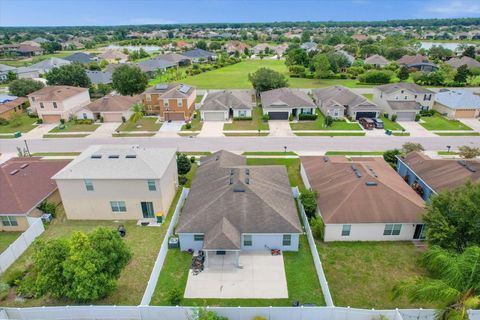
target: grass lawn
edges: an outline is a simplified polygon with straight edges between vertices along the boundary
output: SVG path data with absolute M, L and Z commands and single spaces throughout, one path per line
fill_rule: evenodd
M 197 95 L 195 101 L 197 103 L 201 102 L 201 101 L 203 97 L 203 95 Z
M 323 243 L 317 242 L 317 246 L 326 276 L 335 305 L 342 306 L 349 306 L 359 308 L 373 308 L 377 309 L 430 307 L 424 303 L 420 304 L 411 303 L 404 297 L 391 301 L 391 289 L 399 281 L 410 277 L 424 275 L 424 270 L 417 263 L 421 253 L 411 242 L 343 242 Z
M 0 232 L 0 253 L 1 253 L 8 248 L 10 244 L 14 242 L 21 234 L 23 232 L 10 232 L 2 231 L 4 232 Z
M 62 51 L 52 54 L 48 54 L 32 57 L 34 58 L 29 58 L 12 60 L 4 59 L 0 60 L 0 64 L 3 64 L 11 66 L 16 67 L 28 66 L 39 62 L 53 57 L 59 58 L 63 58 L 73 53 L 82 50 L 76 50 L 74 51 Z
M 145 117 L 141 119 L 136 123 L 135 123 L 128 121 L 124 123 L 123 123 L 115 130 L 120 131 L 157 131 L 161 128 L 161 123 L 157 123 L 155 122 L 159 119 L 155 117 Z
M 304 186 L 300 173 L 300 159 L 296 158 L 297 159 L 287 158 L 289 159 L 281 158 L 247 158 L 247 165 L 282 165 L 286 166 L 291 186 L 298 186 L 301 190 Z
M 285 74 L 289 80 L 289 86 L 295 88 L 315 88 L 336 85 L 341 85 L 352 88 L 359 87 L 373 87 L 370 85 L 359 85 L 357 80 L 335 79 L 315 79 L 293 78 L 289 77 L 287 68 L 284 60 L 274 60 L 270 59 L 256 60 L 248 59 L 236 64 L 228 66 L 211 71 L 205 72 L 198 75 L 189 76 L 181 82 L 195 86 L 201 89 L 222 89 L 226 88 L 237 89 L 252 88 L 251 84 L 248 79 L 248 74 L 254 72 L 263 66 Z
M 200 113 L 197 111 L 196 110 L 195 115 L 190 123 L 191 124 L 191 128 L 189 129 L 187 129 L 186 124 L 182 126 L 181 131 L 201 131 L 202 127 L 203 127 L 203 123 L 201 120 Z
M 70 132 L 92 132 L 96 130 L 100 127 L 99 125 L 91 124 L 76 124 L 75 121 L 69 121 L 65 123 L 65 127 L 62 129 L 60 129 L 60 125 L 56 127 L 49 131 L 49 132 L 53 133 Z
M 438 151 L 437 153 L 438 155 L 447 156 L 454 156 L 459 154 L 458 152 L 448 151 Z
M 179 151 L 182 153 L 192 156 L 205 156 L 213 154 L 211 153 L 213 152 L 205 151 Z
M 441 136 L 480 136 L 480 133 L 476 132 L 435 132 L 436 135 Z
M 394 122 L 387 118 L 383 117 L 379 118 L 384 122 L 384 129 L 400 131 L 400 130 L 404 130 L 404 129 L 398 122 Z
M 373 94 L 362 94 L 363 96 L 369 100 L 373 100 Z
M 183 299 L 180 305 L 195 306 L 249 306 L 253 307 L 262 306 L 291 306 L 292 301 L 297 300 L 303 303 L 311 303 L 321 306 L 325 304 L 314 266 L 306 237 L 303 234 L 300 238 L 299 252 L 283 252 L 289 299 Z M 180 289 L 183 295 L 186 285 L 192 256 L 188 252 L 183 252 L 177 249 L 170 249 L 168 253 L 154 293 L 152 298 L 151 305 L 170 305 L 169 296 L 169 292 L 174 288 Z
M 27 132 L 35 128 L 34 124 L 36 123 L 37 119 L 38 118 L 34 118 L 30 117 L 25 113 L 20 116 L 19 118 L 19 122 L 14 124 L 10 120 L 10 123 L 6 125 L 0 125 L 0 133 L 13 133 L 18 131 L 23 132 Z
M 53 134 L 45 134 L 44 133 L 43 138 L 82 138 L 88 136 L 89 134 Z
M 299 121 L 295 123 L 291 122 L 290 126 L 292 130 L 323 130 L 327 131 L 342 130 L 357 130 L 361 131 L 362 130 L 360 126 L 357 122 L 350 123 L 342 120 L 338 120 L 334 121 L 330 127 L 324 127 L 325 117 L 320 111 L 318 108 L 316 112 L 318 116 L 316 121 Z
M 294 132 L 295 135 L 300 136 L 331 136 L 329 137 L 338 136 L 365 136 L 365 132 L 313 132 L 305 133 L 297 132 L 299 133 Z
M 263 112 L 261 107 L 255 107 L 252 112 L 252 120 L 233 120 L 232 123 L 225 123 L 223 129 L 224 131 L 233 130 L 269 130 L 268 122 L 264 122 L 262 119 Z
M 395 136 L 410 136 L 410 133 L 406 132 L 393 132 L 392 135 Z
M 16 137 L 12 134 L 8 135 L 0 135 L 0 139 L 13 139 Z
M 233 137 L 240 137 L 257 136 L 267 136 L 270 134 L 268 133 L 260 133 L 256 132 L 246 133 L 230 133 L 226 132 L 228 133 L 224 133 L 224 136 Z
M 457 120 L 450 120 L 439 114 L 435 113 L 432 117 L 420 117 L 424 122 L 419 124 L 426 129 L 431 131 L 454 130 L 472 130 L 471 128 L 461 122 Z
M 352 156 L 367 155 L 383 155 L 383 152 L 379 151 L 368 152 L 356 151 L 330 151 L 326 152 L 326 155 L 332 155 L 330 156 L 337 155 L 348 155 Z
M 252 152 L 243 152 L 242 155 L 246 155 L 246 156 L 250 155 L 267 156 L 286 156 L 296 155 L 298 154 L 292 151 L 283 152 L 285 151 L 273 152 L 260 152 L 254 151 Z
M 151 137 L 155 135 L 155 133 L 122 133 L 118 134 L 113 132 L 112 137 Z
M 40 157 L 47 156 L 76 156 L 80 154 L 80 152 L 35 152 L 37 153 L 33 153 L 32 156 L 36 156 Z

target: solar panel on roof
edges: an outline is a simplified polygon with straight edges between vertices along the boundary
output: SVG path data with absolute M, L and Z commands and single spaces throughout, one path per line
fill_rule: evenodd
M 179 90 L 182 93 L 186 94 L 191 88 L 191 87 L 186 85 L 182 85 Z

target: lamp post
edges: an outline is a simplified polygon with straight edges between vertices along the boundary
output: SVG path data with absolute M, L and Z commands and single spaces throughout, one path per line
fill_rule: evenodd
M 27 151 L 29 157 L 31 157 L 31 155 L 27 142 L 25 138 L 24 142 L 26 147 L 26 151 Z
M 287 146 L 284 146 L 284 151 L 286 154 L 287 150 Z
M 450 153 L 451 146 L 449 145 L 445 146 L 447 147 L 447 152 Z

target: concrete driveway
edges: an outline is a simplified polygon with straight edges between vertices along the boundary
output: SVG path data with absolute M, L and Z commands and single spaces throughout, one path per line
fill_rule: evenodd
M 269 136 L 284 137 L 291 136 L 295 136 L 290 127 L 289 122 L 290 121 L 273 120 L 268 122 L 269 124 L 270 132 Z
M 190 270 L 184 296 L 186 298 L 257 298 L 261 299 L 274 298 L 288 298 L 288 293 L 284 265 L 283 256 L 273 256 L 268 252 L 241 252 L 239 259 L 241 268 L 234 267 L 235 255 L 232 251 L 224 255 L 216 255 L 213 253 L 209 254 L 209 262 L 207 267 L 197 275 L 193 275 Z
M 473 119 L 459 119 L 460 121 L 468 126 L 474 130 L 474 131 L 479 132 L 480 132 L 480 121 L 477 117 L 475 120 L 475 118 Z
M 186 123 L 183 121 L 173 121 L 169 122 L 167 121 L 165 122 L 164 122 L 159 131 L 162 132 L 178 132 L 182 129 L 180 128 Z
M 429 131 L 422 126 L 417 122 L 413 121 L 399 121 L 399 124 L 408 132 L 410 132 L 410 136 L 413 137 L 435 137 L 438 135 L 436 135 L 432 132 Z
M 60 124 L 58 123 L 54 124 L 42 124 L 35 126 L 37 127 L 28 132 L 22 135 L 24 139 L 42 139 L 44 134 L 46 134 L 51 130 Z
M 202 129 L 198 136 L 201 137 L 223 137 L 223 130 L 224 122 L 222 121 L 204 121 Z
M 120 122 L 105 122 L 100 125 L 95 131 L 86 138 L 101 138 L 112 137 L 112 133 L 114 133 L 117 128 L 123 123 Z

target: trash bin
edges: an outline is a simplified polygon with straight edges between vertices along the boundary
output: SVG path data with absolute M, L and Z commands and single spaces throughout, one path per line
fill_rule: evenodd
M 14 137 L 17 138 L 21 137 L 22 135 L 22 133 L 18 131 L 14 133 Z
M 385 132 L 387 135 L 392 135 L 392 130 L 386 129 Z
M 156 216 L 157 223 L 161 224 L 163 221 L 163 217 L 162 213 L 158 213 Z

